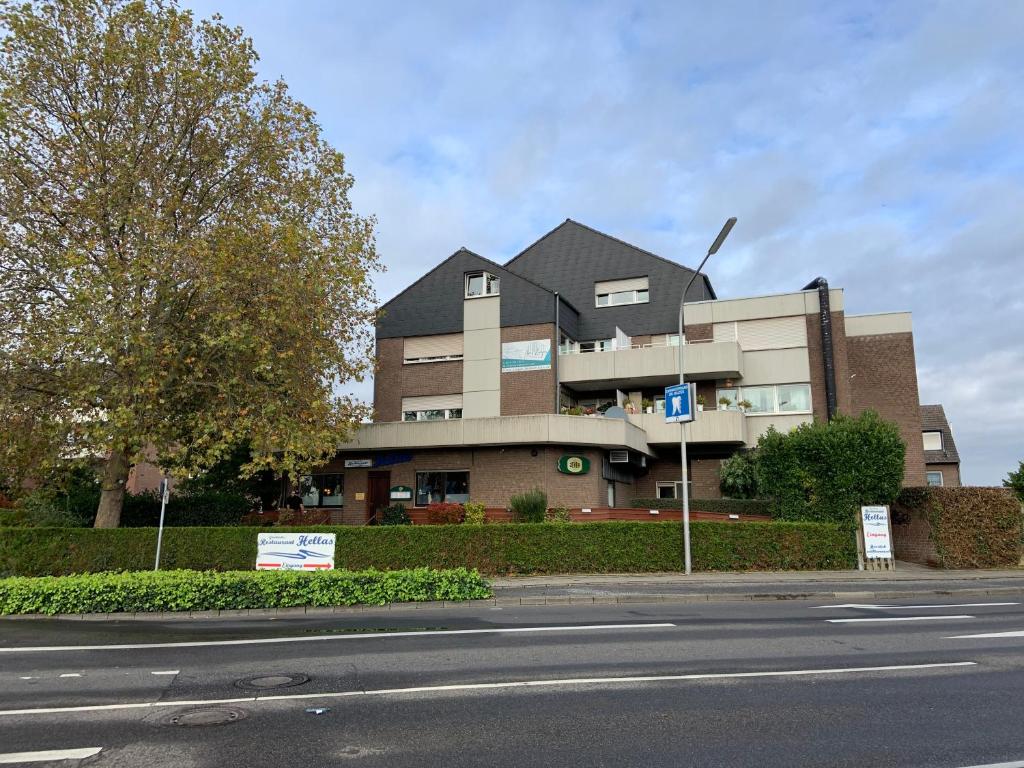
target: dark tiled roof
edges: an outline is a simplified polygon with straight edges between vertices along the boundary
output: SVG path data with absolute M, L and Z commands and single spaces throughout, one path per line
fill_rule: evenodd
M 507 269 L 559 292 L 571 302 L 579 313 L 579 341 L 615 337 L 615 327 L 620 327 L 628 336 L 672 332 L 677 326 L 678 304 L 680 292 L 695 272 L 691 269 L 569 219 L 506 263 Z M 594 282 L 637 277 L 649 277 L 649 300 L 648 304 L 594 307 Z M 697 301 L 716 298 L 708 278 L 702 274 L 691 286 L 686 300 Z
M 941 404 L 920 405 L 922 425 L 922 432 L 937 431 L 942 433 L 943 450 L 924 450 L 924 456 L 925 464 L 959 464 L 960 460 L 950 427 Z

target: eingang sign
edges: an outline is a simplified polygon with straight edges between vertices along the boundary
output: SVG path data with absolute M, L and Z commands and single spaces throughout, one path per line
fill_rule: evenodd
M 329 570 L 334 569 L 336 534 L 312 533 L 258 533 L 257 549 L 256 570 Z
M 864 557 L 870 559 L 876 558 L 893 559 L 893 553 L 889 522 L 889 511 L 887 506 L 862 506 L 861 509 L 864 546 Z

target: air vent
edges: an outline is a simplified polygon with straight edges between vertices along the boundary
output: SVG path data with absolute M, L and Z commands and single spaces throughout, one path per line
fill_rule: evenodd
M 609 463 L 629 463 L 629 452 L 626 450 L 613 450 L 609 452 Z

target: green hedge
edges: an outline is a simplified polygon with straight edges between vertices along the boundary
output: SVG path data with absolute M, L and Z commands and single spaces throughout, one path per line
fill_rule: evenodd
M 652 572 L 681 570 L 682 532 L 679 522 L 635 522 L 613 521 L 592 523 L 350 527 L 311 526 L 293 530 L 337 533 L 336 564 L 352 570 L 469 567 L 488 573 Z M 809 523 L 727 523 L 698 521 L 692 524 L 693 567 L 700 570 L 760 570 L 849 568 L 855 563 L 855 539 L 834 525 Z M 120 570 L 146 570 L 152 567 L 156 533 L 155 529 L 0 529 L 0 575 L 36 576 Z M 250 528 L 179 528 L 165 530 L 161 567 L 200 570 L 241 570 L 254 568 L 257 532 Z
M 1009 489 L 970 487 L 914 487 L 902 489 L 892 506 L 893 523 L 898 526 L 922 517 L 927 520 L 940 567 L 947 568 L 1015 567 L 1021 563 L 1024 519 L 1021 503 Z M 898 557 L 900 538 L 897 531 L 896 540 Z
M 770 516 L 771 511 L 771 505 L 769 501 L 761 499 L 742 499 L 721 498 L 717 499 L 690 499 L 690 511 L 713 512 Z M 631 502 L 631 507 L 645 509 L 682 509 L 682 499 L 676 499 L 634 498 Z
M 478 573 L 463 568 L 442 571 L 419 569 L 383 572 L 370 570 L 361 572 L 333 571 L 310 573 L 260 571 L 222 572 L 185 570 L 153 572 L 104 573 L 54 577 L 14 577 L 0 580 L 0 615 L 37 613 L 48 614 L 215 610 L 368 604 L 381 605 L 393 602 L 476 599 L 490 597 L 490 589 Z

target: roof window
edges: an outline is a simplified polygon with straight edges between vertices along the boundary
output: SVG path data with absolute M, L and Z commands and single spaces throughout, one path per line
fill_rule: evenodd
M 485 271 L 465 273 L 465 298 L 472 298 L 499 295 L 500 281 L 498 277 Z

